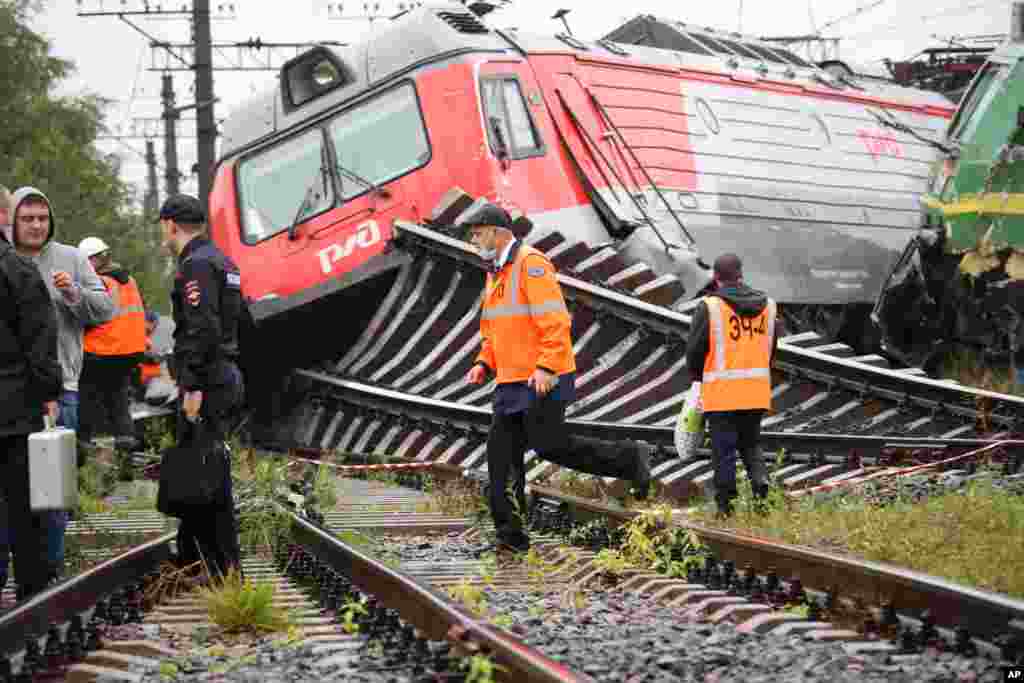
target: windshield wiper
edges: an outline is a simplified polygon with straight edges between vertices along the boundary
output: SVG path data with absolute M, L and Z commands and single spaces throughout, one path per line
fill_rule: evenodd
M 288 239 L 294 241 L 297 237 L 297 230 L 300 223 L 300 220 L 310 206 L 310 202 L 311 196 L 315 191 L 318 182 L 323 185 L 326 193 L 326 186 L 324 182 L 326 170 L 322 165 L 315 170 L 319 177 L 310 183 L 305 192 L 301 203 L 288 230 Z
M 384 188 L 366 179 L 360 175 L 336 162 L 334 166 L 337 171 L 349 179 L 354 181 L 373 191 L 383 198 L 387 199 L 391 196 L 390 192 Z
M 885 108 L 880 109 L 886 114 L 885 118 L 871 108 L 867 110 L 877 119 L 880 124 L 909 135 L 920 141 L 933 147 L 941 151 L 948 156 L 953 156 L 959 153 L 957 149 L 921 135 L 905 124 L 897 120 L 893 114 Z

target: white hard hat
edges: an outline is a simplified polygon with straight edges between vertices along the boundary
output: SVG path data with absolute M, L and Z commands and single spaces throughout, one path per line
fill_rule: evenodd
M 94 256 L 108 250 L 109 248 L 105 242 L 99 238 L 95 237 L 87 237 L 80 242 L 78 249 L 83 252 L 87 258 Z

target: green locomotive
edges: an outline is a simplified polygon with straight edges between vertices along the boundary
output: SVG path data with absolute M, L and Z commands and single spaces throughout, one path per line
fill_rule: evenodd
M 942 358 L 955 348 L 970 347 L 979 352 L 986 364 L 1009 366 L 1015 370 L 1018 383 L 1024 383 L 1024 25 L 1024 4 L 1014 3 L 1012 38 L 993 52 L 965 93 L 942 141 L 933 142 L 942 152 L 933 169 L 929 189 L 922 197 L 922 227 L 902 254 L 878 298 L 872 316 L 881 333 L 883 349 L 893 357 L 937 375 Z

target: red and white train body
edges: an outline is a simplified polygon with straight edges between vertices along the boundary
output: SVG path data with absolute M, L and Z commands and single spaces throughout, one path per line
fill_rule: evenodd
M 659 279 L 679 279 L 687 293 L 671 306 L 693 296 L 710 278 L 704 265 L 728 250 L 744 258 L 747 280 L 793 310 L 818 306 L 871 306 L 896 258 L 920 222 L 918 201 L 937 153 L 921 139 L 939 137 L 955 107 L 939 95 L 871 81 L 845 82 L 766 42 L 640 16 L 598 42 L 582 42 L 567 36 L 530 36 L 492 30 L 459 4 L 441 4 L 410 11 L 361 44 L 343 49 L 314 48 L 283 67 L 277 87 L 231 115 L 223 127 L 222 151 L 210 200 L 211 234 L 243 271 L 243 289 L 266 362 L 290 367 L 339 356 L 366 324 L 407 256 L 388 247 L 395 219 L 422 223 L 452 187 L 519 209 L 534 223 L 525 240 L 536 244 L 553 231 L 589 245 L 608 244 L 625 258 L 648 264 Z M 878 116 L 895 118 L 919 137 L 882 125 Z

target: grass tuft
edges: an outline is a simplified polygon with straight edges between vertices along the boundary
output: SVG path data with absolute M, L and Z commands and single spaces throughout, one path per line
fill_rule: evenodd
M 446 515 L 471 517 L 487 509 L 487 502 L 483 497 L 477 484 L 473 481 L 466 479 L 456 479 L 448 481 L 430 482 L 430 486 L 425 486 L 424 490 L 428 492 L 428 499 L 416 505 L 415 512 L 428 513 L 441 513 Z
M 264 632 L 287 631 L 292 624 L 292 620 L 288 614 L 276 608 L 273 603 L 276 592 L 276 585 L 268 582 L 252 582 L 233 569 L 221 580 L 214 581 L 211 586 L 199 588 L 199 595 L 206 605 L 210 619 L 225 633 L 237 633 L 245 631 Z
M 253 450 L 241 448 L 236 445 L 231 449 L 237 454 L 232 460 L 232 472 L 239 501 L 239 540 L 241 551 L 269 555 L 277 544 L 289 535 L 291 522 L 290 517 L 279 509 L 276 503 L 282 493 L 288 490 L 288 461 L 279 456 L 257 455 Z
M 1018 570 L 1024 563 L 1024 544 L 1009 540 L 1024 538 L 1024 497 L 1000 490 L 984 479 L 979 479 L 960 490 L 934 496 L 920 502 L 901 500 L 883 507 L 875 506 L 853 494 L 829 500 L 801 499 L 793 502 L 780 495 L 771 496 L 761 510 L 753 504 L 748 482 L 740 480 L 740 495 L 733 518 L 718 520 L 710 504 L 695 512 L 692 519 L 713 526 L 731 528 L 796 544 L 824 549 L 909 568 L 963 584 L 1020 598 L 1024 596 L 1024 574 Z

